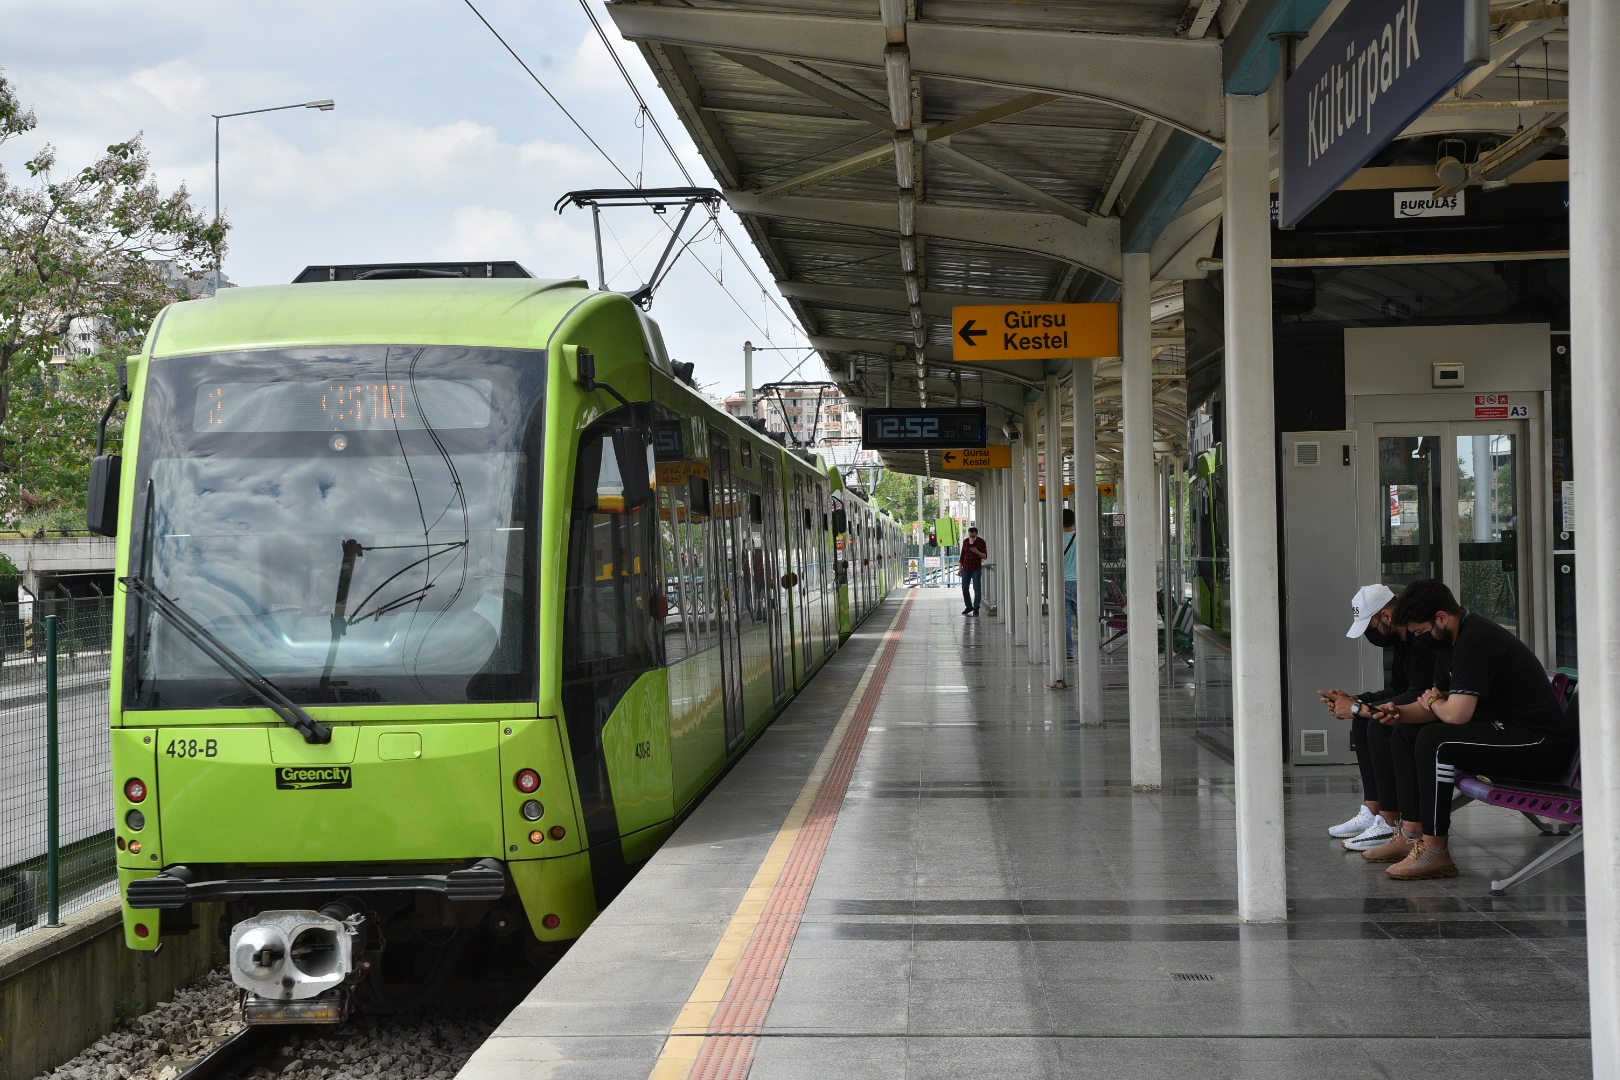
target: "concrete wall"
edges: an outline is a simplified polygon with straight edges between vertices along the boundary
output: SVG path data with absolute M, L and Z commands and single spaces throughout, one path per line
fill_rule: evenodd
M 0 1078 L 27 1080 L 66 1062 L 112 1029 L 121 998 L 131 1015 L 136 1002 L 143 1012 L 208 971 L 215 961 L 220 904 L 194 906 L 195 930 L 181 936 L 165 932 L 161 950 L 155 955 L 130 951 L 123 944 L 119 901 L 114 897 L 67 918 L 63 928 L 34 930 L 0 948 Z
M 6 556 L 21 573 L 23 586 L 37 596 L 40 590 L 40 578 L 53 575 L 90 572 L 111 573 L 115 570 L 116 540 L 109 537 L 87 536 L 33 538 L 14 534 L 0 538 L 0 555 Z

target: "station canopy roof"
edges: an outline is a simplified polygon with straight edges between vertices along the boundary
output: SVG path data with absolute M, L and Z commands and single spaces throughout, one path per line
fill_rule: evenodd
M 1278 74 L 1278 34 L 1296 34 L 1301 56 L 1350 0 L 1047 0 L 1037 3 L 952 0 L 648 0 L 606 6 L 620 33 L 636 43 L 833 377 L 855 405 L 987 403 L 992 433 L 1021 424 L 1047 373 L 1038 361 L 957 364 L 951 346 L 951 308 L 956 305 L 1116 299 L 1122 250 L 1151 253 L 1156 441 L 1178 447 L 1187 439 L 1182 281 L 1207 276 L 1219 231 L 1223 93 L 1262 93 Z M 1408 135 L 1459 130 L 1508 132 L 1567 110 L 1560 5 L 1494 3 L 1492 59 L 1408 130 Z M 1107 471 L 1119 455 L 1119 361 L 1104 359 L 1095 365 L 1099 467 Z M 890 467 L 922 473 L 922 454 L 884 452 Z M 1528 118 L 1523 85 L 1537 87 Z

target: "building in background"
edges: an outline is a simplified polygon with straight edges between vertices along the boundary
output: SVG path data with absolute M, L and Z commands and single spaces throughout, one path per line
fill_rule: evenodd
M 755 390 L 754 416 L 764 418 L 767 430 L 785 434 L 789 445 L 823 449 L 831 447 L 860 447 L 860 426 L 858 414 L 835 385 L 828 383 L 808 383 Z M 737 392 L 715 403 L 736 417 L 745 415 L 745 394 Z

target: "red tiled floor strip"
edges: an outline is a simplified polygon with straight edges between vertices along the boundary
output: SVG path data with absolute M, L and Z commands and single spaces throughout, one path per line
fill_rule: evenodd
M 793 846 L 786 865 L 709 1028 L 690 1075 L 693 1080 L 743 1080 L 749 1074 L 760 1032 L 772 1005 L 799 924 L 828 843 L 907 620 L 914 593 L 909 593 L 887 634 L 877 664 L 806 821 Z

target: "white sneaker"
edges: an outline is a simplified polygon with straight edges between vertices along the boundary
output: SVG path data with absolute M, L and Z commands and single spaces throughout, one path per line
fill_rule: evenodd
M 1380 846 L 1391 838 L 1395 832 L 1395 827 L 1391 825 L 1379 815 L 1368 828 L 1351 838 L 1342 841 L 1343 848 L 1354 851 L 1364 851 Z
M 1376 820 L 1382 820 L 1363 803 L 1355 817 L 1343 823 L 1328 829 L 1328 835 L 1342 839 L 1355 836 L 1367 828 Z

